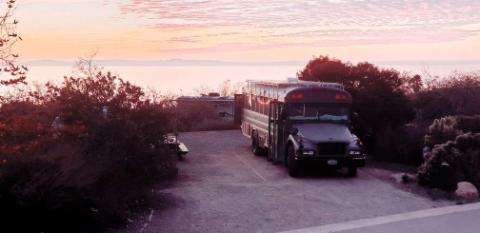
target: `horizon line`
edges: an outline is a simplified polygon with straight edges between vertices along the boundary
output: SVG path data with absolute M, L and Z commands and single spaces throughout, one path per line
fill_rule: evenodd
M 104 66 L 295 66 L 299 65 L 304 66 L 311 60 L 304 61 L 298 60 L 270 61 L 236 61 L 189 59 L 93 59 L 94 63 Z M 367 62 L 376 65 L 434 65 L 457 64 L 471 65 L 480 64 L 480 60 L 450 60 L 447 59 L 443 60 L 388 60 L 366 61 L 346 61 L 341 60 L 342 62 L 355 64 L 363 62 Z M 18 63 L 29 66 L 73 66 L 77 60 L 71 59 L 30 59 Z

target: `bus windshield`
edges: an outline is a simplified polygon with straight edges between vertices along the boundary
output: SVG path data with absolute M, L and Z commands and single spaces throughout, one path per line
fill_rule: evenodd
M 289 104 L 287 108 L 287 113 L 288 119 L 293 120 L 315 120 L 338 121 L 344 121 L 348 120 L 349 110 L 348 106 L 331 105 L 327 104 L 306 104 L 296 103 L 294 104 Z

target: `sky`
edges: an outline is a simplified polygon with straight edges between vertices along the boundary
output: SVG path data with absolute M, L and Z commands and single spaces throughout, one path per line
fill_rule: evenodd
M 350 61 L 461 61 L 480 60 L 480 1 L 476 0 L 273 0 L 82 0 L 20 0 L 15 13 L 19 21 L 18 31 L 24 40 L 15 47 L 24 59 L 73 59 L 95 53 L 102 59 L 125 59 L 148 60 L 178 59 L 240 61 L 277 61 L 308 60 L 317 55 L 328 55 Z

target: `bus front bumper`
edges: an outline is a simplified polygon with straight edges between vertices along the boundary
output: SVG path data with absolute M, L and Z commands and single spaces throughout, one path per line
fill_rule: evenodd
M 366 157 L 364 156 L 349 157 L 345 156 L 339 157 L 334 156 L 330 157 L 318 156 L 296 156 L 295 159 L 301 163 L 318 163 L 322 165 L 325 165 L 333 167 L 364 167 L 366 164 Z

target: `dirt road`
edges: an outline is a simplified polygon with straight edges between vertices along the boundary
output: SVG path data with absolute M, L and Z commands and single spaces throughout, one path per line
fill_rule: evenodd
M 350 178 L 342 172 L 333 173 L 316 172 L 300 178 L 290 178 L 283 165 L 274 165 L 266 161 L 264 157 L 255 157 L 250 151 L 249 140 L 241 135 L 239 130 L 184 133 L 180 136 L 190 150 L 186 160 L 179 163 L 179 177 L 172 185 L 154 191 L 159 204 L 153 203 L 153 209 L 149 211 L 140 223 L 131 225 L 125 232 L 166 232 L 170 233 L 203 232 L 278 232 L 308 227 L 400 213 L 446 205 L 446 202 L 433 201 L 400 189 L 384 179 L 378 179 L 373 173 L 373 168 L 368 167 L 360 169 L 357 178 Z

